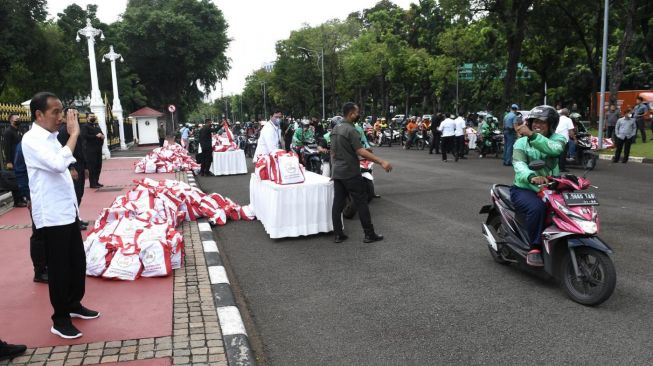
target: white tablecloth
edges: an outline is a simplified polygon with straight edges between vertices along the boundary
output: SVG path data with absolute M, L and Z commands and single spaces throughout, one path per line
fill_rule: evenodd
M 210 170 L 215 175 L 223 175 L 246 174 L 247 172 L 246 158 L 243 150 L 234 150 L 236 151 L 217 152 L 213 152 L 213 161 Z
M 307 171 L 305 171 L 305 182 L 301 184 L 285 185 L 280 185 L 268 180 L 261 181 L 256 174 L 252 174 L 250 181 L 250 204 L 254 209 L 257 219 L 261 221 L 270 238 L 295 237 L 333 231 L 333 224 L 331 218 L 331 212 L 333 201 L 333 183 L 329 178 Z

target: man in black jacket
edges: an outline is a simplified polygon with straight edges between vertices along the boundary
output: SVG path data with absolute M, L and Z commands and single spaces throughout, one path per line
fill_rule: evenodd
M 438 113 L 434 118 L 430 126 L 432 134 L 432 142 L 429 150 L 429 154 L 433 154 L 433 151 L 435 148 L 436 154 L 440 154 L 440 145 L 442 132 L 438 129 L 441 123 L 444 119 L 444 115 Z
M 212 122 L 210 119 L 206 119 L 204 124 L 199 132 L 199 143 L 201 147 L 202 151 L 200 160 L 201 165 L 200 174 L 202 176 L 211 176 L 213 175 L 210 170 L 213 159 L 212 139 L 211 126 Z
M 6 164 L 5 167 L 9 171 L 14 169 L 13 163 L 16 155 L 16 147 L 21 141 L 23 133 L 18 128 L 18 115 L 13 113 L 9 115 L 9 126 L 5 131 L 3 135 L 3 151 Z M 21 197 L 18 190 L 12 190 L 12 194 L 14 202 L 14 207 L 26 207 L 26 203 Z
M 86 169 L 86 163 L 84 151 L 84 147 L 85 143 L 84 139 L 80 139 L 78 144 L 77 143 L 73 152 L 73 157 L 77 160 L 69 168 L 72 177 L 78 205 L 81 205 L 81 200 L 83 196 L 86 177 L 85 171 Z M 67 142 L 70 136 L 67 130 L 66 124 L 64 119 L 64 123 L 59 127 L 57 138 L 62 145 L 66 145 Z M 80 219 L 80 230 L 86 230 L 89 223 Z M 68 112 L 64 112 L 65 115 Z
M 85 143 L 85 159 L 89 174 L 89 188 L 100 188 L 104 186 L 98 182 L 102 167 L 102 154 L 103 142 L 105 137 L 97 122 L 96 115 L 90 112 L 87 116 L 87 120 L 86 127 L 82 130 Z

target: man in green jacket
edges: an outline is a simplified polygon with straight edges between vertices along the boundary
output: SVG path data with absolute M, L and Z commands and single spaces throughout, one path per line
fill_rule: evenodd
M 532 266 L 543 266 L 543 262 L 540 249 L 542 242 L 541 235 L 544 229 L 546 210 L 546 205 L 537 195 L 541 186 L 548 183 L 547 176 L 559 176 L 558 157 L 565 150 L 566 140 L 564 136 L 554 133 L 559 120 L 559 115 L 553 107 L 545 105 L 533 108 L 530 112 L 526 124 L 520 124 L 516 129 L 521 137 L 514 144 L 512 159 L 515 176 L 514 183 L 511 189 L 511 199 L 516 209 L 517 213 L 524 217 L 531 248 L 527 256 L 527 263 Z M 534 171 L 529 168 L 529 163 L 535 160 L 542 160 L 546 163 L 544 168 Z

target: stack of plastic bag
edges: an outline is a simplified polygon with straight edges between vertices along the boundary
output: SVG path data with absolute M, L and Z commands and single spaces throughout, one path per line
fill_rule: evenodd
M 224 225 L 229 220 L 255 220 L 254 212 L 248 207 L 242 207 L 231 200 L 216 193 L 206 194 L 200 190 L 185 183 L 170 179 L 159 181 L 146 178 L 135 182 L 136 186 L 125 194 L 116 197 L 110 207 L 103 209 L 84 242 L 87 264 L 86 275 L 121 280 L 134 280 L 140 277 L 158 277 L 170 275 L 174 269 L 182 268 L 183 260 L 184 246 L 183 235 L 175 228 L 184 221 L 192 221 L 206 216 L 211 224 Z
M 181 171 L 192 171 L 198 173 L 201 167 L 180 144 L 169 144 L 166 140 L 163 147 L 156 148 L 139 161 L 135 163 L 135 173 L 144 173 L 148 174 L 157 173 L 167 173 Z
M 603 142 L 602 147 L 604 149 L 611 149 L 615 148 L 615 144 L 613 140 L 610 138 L 603 138 Z M 594 150 L 598 150 L 598 137 L 592 135 L 591 140 L 591 149 Z
M 233 151 L 238 150 L 238 146 L 235 142 L 232 132 L 229 127 L 229 125 L 225 122 L 222 129 L 224 132 L 220 135 L 213 135 L 212 140 L 212 148 L 214 152 L 220 152 Z
M 255 167 L 255 174 L 262 180 L 270 180 L 278 184 L 282 185 L 303 183 L 305 181 L 304 168 L 299 162 L 299 156 L 294 152 L 287 152 L 284 150 L 278 149 L 273 151 L 267 156 L 260 156 L 256 162 Z

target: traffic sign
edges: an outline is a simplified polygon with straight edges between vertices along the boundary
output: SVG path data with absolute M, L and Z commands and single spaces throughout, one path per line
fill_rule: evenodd
M 168 106 L 168 108 L 169 112 L 173 113 L 177 110 L 176 109 L 175 105 L 172 104 Z

